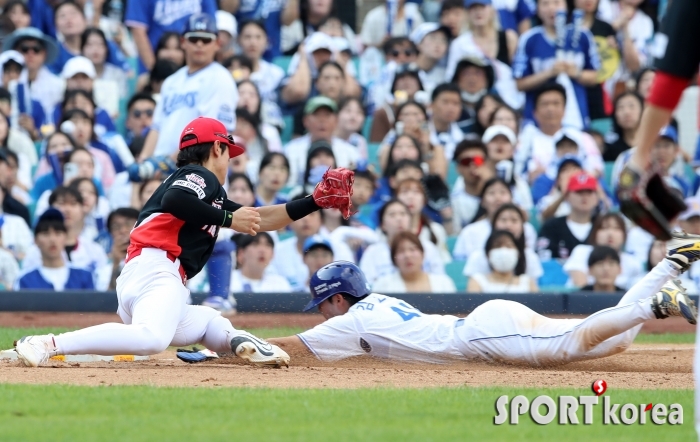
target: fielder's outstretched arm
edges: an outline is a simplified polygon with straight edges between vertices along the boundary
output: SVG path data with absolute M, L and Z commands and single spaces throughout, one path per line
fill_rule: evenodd
M 295 335 L 295 336 L 284 337 L 280 338 L 271 338 L 266 340 L 273 345 L 277 345 L 288 353 L 293 354 L 296 356 L 314 356 L 307 346 L 303 343 L 299 337 Z

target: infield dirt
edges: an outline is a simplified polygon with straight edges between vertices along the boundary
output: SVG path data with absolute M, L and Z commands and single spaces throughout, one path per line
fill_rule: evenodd
M 185 387 L 254 387 L 285 388 L 439 387 L 476 386 L 561 387 L 588 388 L 596 379 L 606 379 L 608 387 L 642 389 L 694 389 L 692 370 L 694 345 L 634 345 L 624 353 L 597 360 L 573 363 L 554 368 L 538 369 L 473 362 L 463 362 L 447 365 L 391 363 L 369 358 L 355 358 L 332 364 L 322 363 L 313 358 L 293 355 L 290 368 L 266 369 L 250 366 L 232 355 L 204 363 L 189 365 L 177 360 L 173 351 L 161 353 L 144 362 L 76 363 L 52 362 L 45 367 L 34 369 L 23 367 L 17 362 L 0 362 L 0 383 L 63 384 L 97 386 L 126 385 L 143 385 Z M 116 315 L 98 314 L 28 313 L 0 313 L 0 325 L 7 327 L 82 327 L 119 320 Z M 241 328 L 277 327 L 311 327 L 323 321 L 320 315 L 272 315 L 248 314 L 231 317 L 235 326 Z M 651 321 L 645 325 L 644 332 L 692 332 L 695 328 L 682 321 Z

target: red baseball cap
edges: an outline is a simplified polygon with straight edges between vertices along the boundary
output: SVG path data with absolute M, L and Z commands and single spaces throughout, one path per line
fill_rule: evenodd
M 592 191 L 596 191 L 598 187 L 598 183 L 596 179 L 592 176 L 584 172 L 579 172 L 571 177 L 568 185 L 567 192 L 574 192 L 587 190 Z
M 245 153 L 245 147 L 235 142 L 232 136 L 228 134 L 226 127 L 219 121 L 215 119 L 206 117 L 198 117 L 187 125 L 181 134 L 179 150 L 181 150 L 199 144 L 219 141 L 223 144 L 228 145 L 229 149 L 230 159 Z

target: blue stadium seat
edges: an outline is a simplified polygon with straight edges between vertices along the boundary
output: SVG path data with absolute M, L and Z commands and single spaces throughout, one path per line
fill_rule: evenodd
M 373 166 L 378 173 L 382 171 L 379 163 L 379 155 L 380 143 L 368 143 L 368 163 Z
M 285 144 L 291 141 L 293 133 L 294 119 L 292 116 L 283 116 L 284 125 L 285 125 L 283 130 L 280 136 L 283 144 Z
M 466 263 L 465 261 L 460 261 L 456 260 L 445 265 L 445 270 L 447 275 L 452 279 L 455 284 L 456 288 L 458 292 L 462 292 L 466 290 L 468 279 L 462 272 Z
M 556 260 L 551 260 L 547 261 L 543 261 L 542 264 L 544 275 L 539 279 L 538 284 L 540 288 L 545 289 L 549 287 L 556 286 L 563 287 L 567 282 L 569 278 L 568 274 L 563 270 L 563 266 Z
M 601 133 L 603 135 L 607 134 L 608 132 L 612 131 L 613 123 L 611 118 L 600 119 L 592 120 L 590 127 L 591 129 Z
M 532 207 L 534 208 L 531 208 L 528 214 L 528 222 L 534 227 L 535 231 L 539 232 L 541 227 L 541 223 L 539 218 L 538 216 L 538 212 L 536 207 Z
M 287 71 L 292 58 L 291 56 L 278 56 L 273 59 L 273 63 L 283 69 L 286 73 Z
M 454 235 L 451 235 L 447 237 L 446 244 L 448 251 L 452 254 L 454 248 L 458 237 Z
M 369 140 L 370 136 L 371 128 L 373 121 L 373 116 L 369 115 L 368 115 L 365 120 L 364 126 L 362 130 L 362 134 L 365 138 L 365 139 Z
M 457 170 L 454 162 L 450 161 L 448 163 L 447 184 L 450 190 L 454 187 L 455 183 L 460 176 Z
M 605 162 L 604 165 L 604 171 L 605 181 L 609 188 L 612 189 L 612 185 L 613 173 L 614 162 Z

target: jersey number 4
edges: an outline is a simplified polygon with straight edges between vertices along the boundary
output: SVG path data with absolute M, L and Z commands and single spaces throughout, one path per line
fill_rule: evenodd
M 392 310 L 398 314 L 404 321 L 408 321 L 416 317 L 420 317 L 421 313 L 417 310 L 410 306 L 402 302 L 398 305 L 404 308 L 404 309 L 397 307 L 391 307 L 391 311 Z

